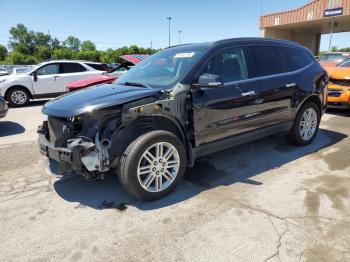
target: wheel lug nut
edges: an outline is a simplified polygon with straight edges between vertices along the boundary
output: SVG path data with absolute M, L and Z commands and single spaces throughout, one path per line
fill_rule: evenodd
M 156 171 L 156 168 L 152 168 L 152 171 Z
M 161 165 L 166 166 L 166 163 L 165 162 Z
M 158 164 L 157 161 L 154 161 L 154 165 L 157 165 Z
M 157 171 L 156 174 L 159 175 L 159 171 Z
M 159 163 L 162 163 L 162 159 L 159 159 Z
M 162 167 L 161 172 L 164 172 L 164 168 L 163 169 Z

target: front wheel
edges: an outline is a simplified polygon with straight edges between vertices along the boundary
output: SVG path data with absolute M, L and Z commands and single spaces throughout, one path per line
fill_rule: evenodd
M 7 96 L 7 100 L 11 106 L 15 107 L 19 107 L 24 106 L 27 104 L 28 104 L 30 98 L 28 93 L 24 88 L 18 87 L 13 87 L 9 92 Z
M 287 136 L 288 140 L 293 144 L 303 146 L 310 144 L 315 138 L 318 132 L 320 122 L 321 114 L 319 107 L 313 102 L 307 102 L 300 110 L 295 120 L 292 128 L 290 132 Z
M 118 173 L 119 179 L 123 187 L 133 196 L 138 200 L 147 201 L 158 199 L 170 193 L 172 189 L 176 186 L 183 176 L 186 166 L 186 151 L 184 145 L 177 136 L 167 131 L 160 130 L 147 133 L 141 136 L 128 146 L 121 158 Z

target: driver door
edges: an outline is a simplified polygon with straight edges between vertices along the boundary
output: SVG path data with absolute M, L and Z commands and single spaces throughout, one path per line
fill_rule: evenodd
M 38 69 L 36 73 L 37 77 L 36 82 L 34 76 L 33 79 L 33 88 L 35 95 L 42 95 L 61 92 L 60 90 L 59 67 L 59 63 L 52 63 L 54 64 L 49 64 L 45 65 Z
M 196 88 L 192 88 L 193 110 L 194 118 L 194 127 L 196 139 L 196 146 L 208 143 L 231 136 L 238 133 L 244 132 L 250 129 L 249 126 L 240 126 L 239 124 L 244 116 L 252 114 L 256 111 L 254 102 L 256 98 L 254 94 L 248 90 L 244 82 L 248 78 L 247 53 L 246 49 L 242 47 L 230 47 L 221 50 L 211 56 L 199 73 L 199 75 L 207 74 L 219 76 L 221 80 L 221 85 L 210 87 L 199 86 Z M 246 88 L 242 91 L 242 85 Z M 239 85 L 236 83 L 242 83 Z

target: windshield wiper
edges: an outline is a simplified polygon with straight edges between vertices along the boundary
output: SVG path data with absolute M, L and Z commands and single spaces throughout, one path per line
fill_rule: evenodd
M 142 87 L 149 88 L 151 87 L 142 83 L 132 82 L 127 82 L 129 81 L 122 83 L 122 85 L 131 86 Z

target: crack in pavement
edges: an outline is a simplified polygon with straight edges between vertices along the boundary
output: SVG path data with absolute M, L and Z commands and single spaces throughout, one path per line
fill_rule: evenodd
M 278 235 L 279 236 L 278 241 L 276 248 L 276 251 L 270 256 L 264 260 L 266 262 L 273 258 L 277 256 L 278 257 L 278 261 L 281 261 L 279 251 L 282 244 L 282 239 L 284 235 L 288 232 L 290 232 L 289 229 L 288 224 L 285 220 L 284 223 L 286 229 L 281 233 L 280 234 L 276 227 L 272 220 L 271 221 L 271 216 L 269 216 L 268 219 L 271 223 L 274 230 Z

